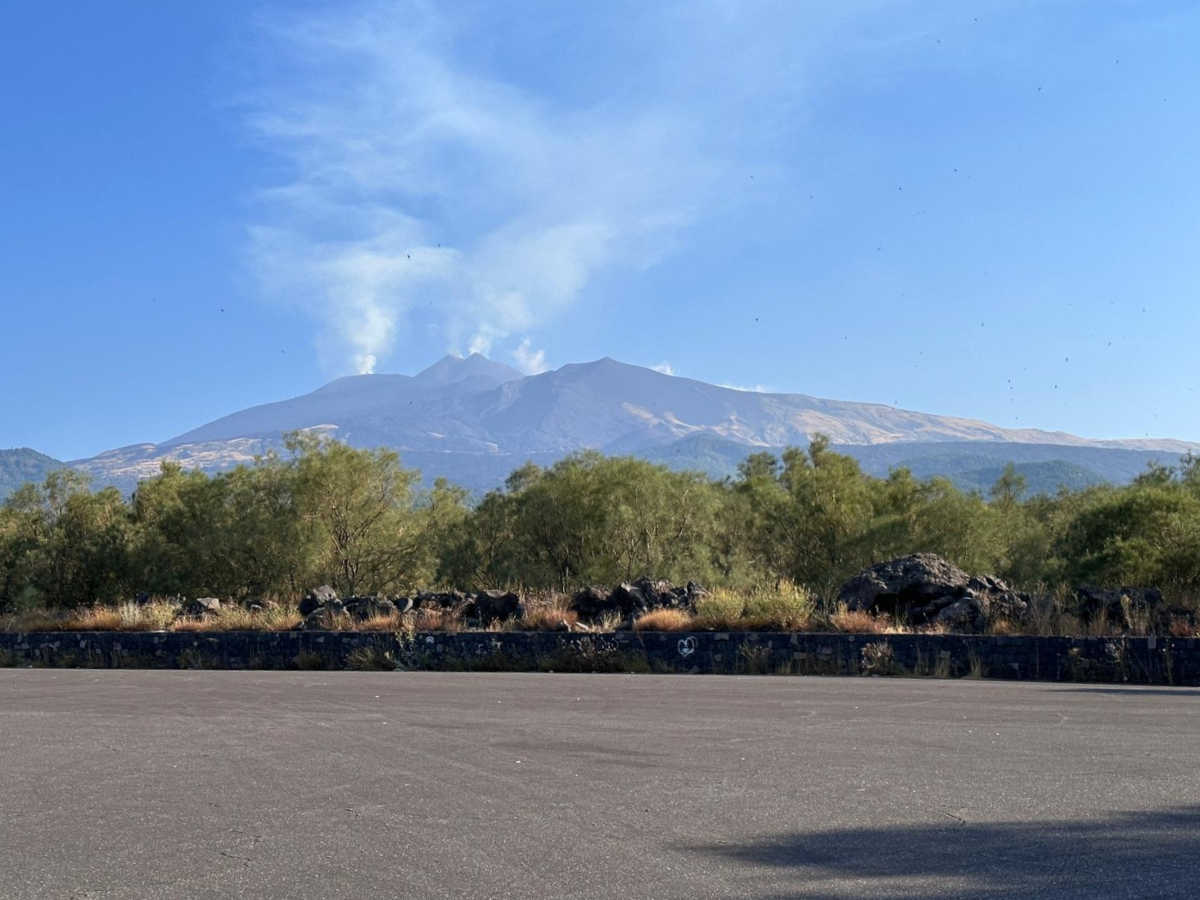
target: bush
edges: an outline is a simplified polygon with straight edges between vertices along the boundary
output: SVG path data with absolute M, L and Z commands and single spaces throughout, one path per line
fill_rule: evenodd
M 807 589 L 786 580 L 774 589 L 763 589 L 752 591 L 746 599 L 744 605 L 744 616 L 763 625 L 772 625 L 782 630 L 800 630 L 810 627 L 816 608 L 815 601 Z
M 745 594 L 728 589 L 718 588 L 697 599 L 696 606 L 697 618 L 705 621 L 709 627 L 715 627 L 722 623 L 727 624 L 741 620 L 745 611 Z

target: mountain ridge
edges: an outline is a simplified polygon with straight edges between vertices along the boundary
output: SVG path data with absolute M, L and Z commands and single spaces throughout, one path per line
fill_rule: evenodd
M 64 468 L 66 464 L 45 454 L 27 447 L 0 449 L 0 502 L 24 484 L 31 482 L 41 482 L 53 471 Z
M 346 376 L 303 395 L 238 411 L 159 443 L 135 444 L 71 462 L 104 483 L 130 484 L 155 473 L 163 458 L 215 472 L 280 446 L 283 432 L 315 428 L 357 447 L 387 446 L 398 451 L 410 466 L 422 461 L 427 477 L 465 473 L 468 487 L 480 491 L 498 483 L 493 470 L 506 465 L 513 469 L 529 459 L 545 462 L 582 449 L 655 458 L 676 443 L 706 436 L 723 444 L 714 456 L 712 444 L 704 450 L 713 466 L 724 469 L 732 456 L 805 444 L 817 433 L 825 434 L 835 446 L 864 460 L 879 456 L 880 448 L 906 446 L 914 459 L 938 458 L 938 448 L 976 462 L 975 469 L 987 469 L 999 463 L 995 453 L 979 455 L 976 448 L 1061 447 L 1060 462 L 1096 471 L 1078 458 L 1112 450 L 1106 478 L 1128 479 L 1151 458 L 1169 463 L 1200 445 L 1171 439 L 1093 440 L 1059 431 L 1002 428 L 980 420 L 918 412 L 879 404 L 826 399 L 803 394 L 742 391 L 603 358 L 529 376 L 475 353 L 467 358 L 447 356 L 414 375 L 392 374 Z M 941 452 L 945 469 L 967 471 Z M 1059 467 L 1079 483 L 1089 475 Z M 1053 462 L 1041 450 L 1033 463 Z

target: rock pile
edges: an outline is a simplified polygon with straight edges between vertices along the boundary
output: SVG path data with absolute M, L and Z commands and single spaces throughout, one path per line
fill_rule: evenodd
M 629 583 L 621 583 L 610 591 L 595 587 L 586 588 L 576 593 L 572 598 L 569 609 L 575 612 L 581 622 L 595 623 L 607 617 L 617 617 L 626 621 L 657 609 L 672 608 L 695 612 L 695 601 L 704 594 L 704 590 L 692 582 L 680 587 L 674 586 L 668 581 L 655 581 L 645 578 Z
M 889 615 L 902 622 L 917 626 L 937 624 L 958 632 L 982 632 L 989 622 L 1002 619 L 1016 623 L 1028 616 L 1030 596 L 1012 591 L 1004 582 L 990 576 L 972 576 L 935 554 L 919 553 L 870 567 L 845 583 L 839 592 L 838 601 L 849 609 Z
M 298 608 L 304 619 L 297 628 L 301 630 L 322 630 L 334 628 L 339 618 L 346 617 L 355 622 L 361 622 L 372 618 L 396 615 L 411 608 L 411 601 L 401 597 L 399 603 L 391 598 L 383 596 L 357 596 L 341 599 L 332 587 L 324 585 L 306 593 Z
M 521 604 L 519 596 L 512 592 L 488 591 L 465 593 L 457 591 L 441 592 L 421 592 L 412 597 L 359 596 L 340 599 L 333 588 L 325 585 L 308 592 L 298 608 L 305 619 L 297 626 L 297 630 L 326 630 L 334 627 L 341 616 L 359 622 L 373 618 L 391 616 L 422 608 L 452 611 L 465 622 L 471 625 L 484 627 L 520 614 Z
M 1089 625 L 1104 621 L 1107 631 L 1168 634 L 1174 621 L 1182 622 L 1189 630 L 1196 625 L 1196 612 L 1190 608 L 1168 605 L 1159 589 L 1144 587 L 1122 587 L 1108 590 L 1084 585 L 1075 590 L 1076 614 L 1082 624 Z
M 348 616 L 356 621 L 420 609 L 431 609 L 454 613 L 462 622 L 472 627 L 484 627 L 523 615 L 524 609 L 520 596 L 511 591 L 489 590 L 470 592 L 456 591 L 422 591 L 411 597 L 354 597 L 340 600 L 332 587 L 324 586 L 308 592 L 298 608 L 304 617 L 297 629 L 328 629 L 333 627 L 340 616 Z M 669 582 L 643 578 L 633 582 L 619 584 L 610 590 L 594 587 L 585 589 L 574 595 L 568 607 L 583 624 L 594 624 L 608 618 L 619 619 L 627 625 L 636 617 L 653 610 L 671 608 L 694 611 L 696 599 L 705 592 L 694 583 L 676 587 Z

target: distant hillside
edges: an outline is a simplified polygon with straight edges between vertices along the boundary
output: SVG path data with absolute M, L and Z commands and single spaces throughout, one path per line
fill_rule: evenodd
M 7 498 L 10 494 L 25 483 L 43 481 L 51 471 L 63 467 L 64 463 L 29 448 L 0 449 L 0 500 Z
M 1026 480 L 1024 496 L 1051 495 L 1064 488 L 1075 491 L 1105 483 L 1105 479 L 1084 466 L 1062 460 L 1014 463 L 1014 471 Z M 948 476 L 955 485 L 965 491 L 975 491 L 986 496 L 1005 471 L 1006 466 L 997 465 L 955 473 Z
M 529 459 L 545 465 L 571 452 L 587 449 L 640 456 L 679 468 L 697 468 L 717 476 L 731 474 L 747 453 L 806 445 L 813 434 L 826 434 L 838 450 L 857 457 L 868 472 L 881 475 L 902 464 L 922 477 L 938 473 L 974 485 L 1004 463 L 1041 464 L 1027 470 L 1032 490 L 1043 490 L 1059 477 L 1071 484 L 1091 483 L 1094 478 L 1123 483 L 1144 469 L 1148 460 L 1170 463 L 1197 445 L 1175 440 L 1091 440 L 1060 432 L 1002 428 L 981 421 L 929 414 L 882 405 L 822 399 L 806 395 L 740 391 L 604 359 L 528 376 L 476 354 L 466 358 L 449 356 L 416 375 L 367 375 L 342 378 L 306 395 L 237 412 L 162 442 L 132 445 L 71 463 L 93 474 L 97 481 L 131 489 L 139 479 L 154 475 L 164 459 L 212 472 L 227 469 L 280 445 L 281 433 L 298 429 L 316 429 L 356 447 L 390 447 L 430 479 L 442 475 L 478 493 L 501 484 L 506 474 Z
M 857 459 L 865 472 L 883 478 L 894 468 L 908 468 L 919 479 L 942 475 L 964 490 L 987 494 L 1010 461 L 1018 473 L 1026 478 L 1028 496 L 1055 493 L 1061 487 L 1076 490 L 1107 482 L 1124 484 L 1145 470 L 1149 462 L 1175 463 L 1179 455 L 1150 451 L 1071 447 L 1059 445 L 964 442 L 936 443 L 905 442 L 900 444 L 871 446 L 835 444 L 832 449 Z M 716 478 L 735 475 L 740 462 L 755 449 L 778 452 L 778 448 L 750 448 L 734 442 L 700 435 L 646 452 L 645 457 L 678 470 L 695 469 Z

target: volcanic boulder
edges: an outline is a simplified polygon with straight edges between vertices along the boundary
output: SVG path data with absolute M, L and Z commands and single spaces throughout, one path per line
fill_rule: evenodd
M 323 585 L 308 592 L 298 605 L 300 614 L 306 616 L 325 605 L 338 602 L 338 594 L 330 585 Z
M 364 621 L 372 618 L 396 615 L 399 611 L 395 603 L 390 598 L 379 596 L 348 597 L 342 602 L 345 612 L 356 621 Z
M 517 616 L 521 610 L 520 596 L 512 592 L 493 590 L 486 590 L 475 593 L 461 608 L 463 618 L 485 626 Z
M 959 632 L 981 632 L 993 620 L 1019 621 L 1028 613 L 1029 596 L 1014 592 L 1003 582 L 991 576 L 972 576 L 937 555 L 919 553 L 872 566 L 847 581 L 839 591 L 838 602 L 851 610 L 863 610 L 875 615 L 885 614 L 912 625 L 939 624 Z
M 211 615 L 215 615 L 221 610 L 221 602 L 219 598 L 211 597 L 190 598 L 183 601 L 180 608 L 180 614 L 187 617 L 199 618 Z

